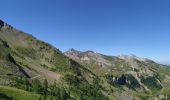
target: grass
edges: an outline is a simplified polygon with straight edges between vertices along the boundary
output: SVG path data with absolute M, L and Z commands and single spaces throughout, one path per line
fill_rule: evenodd
M 135 95 L 141 99 L 143 100 L 147 100 L 154 95 L 143 93 L 145 92 L 134 92 L 134 96 Z
M 170 89 L 166 88 L 163 90 L 163 93 L 166 97 L 167 95 L 168 100 L 170 99 Z
M 0 86 L 0 94 L 4 94 L 9 97 L 13 99 L 11 100 L 40 100 L 41 97 L 42 96 L 34 93 L 29 92 L 14 88 L 5 86 Z
M 33 51 L 29 48 L 21 47 L 17 47 L 16 49 L 19 53 L 27 55 L 31 53 Z
M 159 71 L 159 73 L 163 73 L 165 75 L 169 75 L 170 77 L 170 68 L 161 68 Z

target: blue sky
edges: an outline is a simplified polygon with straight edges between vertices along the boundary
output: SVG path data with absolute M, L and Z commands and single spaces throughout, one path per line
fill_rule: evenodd
M 170 62 L 170 0 L 1 0 L 0 5 L 0 18 L 15 27 L 33 35 L 34 36 L 55 46 L 64 52 L 70 48 L 73 48 L 84 51 L 85 50 L 93 50 L 102 53 L 110 55 L 129 54 L 134 54 L 138 56 L 149 58 L 159 62 L 168 63 Z

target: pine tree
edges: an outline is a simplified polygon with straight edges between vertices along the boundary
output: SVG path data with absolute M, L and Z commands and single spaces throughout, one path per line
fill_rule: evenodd
M 47 95 L 48 91 L 48 82 L 45 78 L 44 83 L 43 91 L 44 95 Z

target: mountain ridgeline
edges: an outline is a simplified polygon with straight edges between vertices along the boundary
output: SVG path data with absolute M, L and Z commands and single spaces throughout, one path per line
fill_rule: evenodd
M 156 99 L 161 100 L 165 99 L 170 99 L 170 68 L 167 66 L 155 63 L 154 61 L 147 59 L 138 57 L 134 55 L 130 55 L 110 56 L 105 55 L 91 51 L 86 51 L 84 52 L 73 49 L 71 49 L 63 53 L 58 49 L 49 44 L 39 40 L 29 34 L 22 31 L 16 29 L 10 25 L 1 20 L 0 21 L 0 99 L 7 100 L 135 100 Z

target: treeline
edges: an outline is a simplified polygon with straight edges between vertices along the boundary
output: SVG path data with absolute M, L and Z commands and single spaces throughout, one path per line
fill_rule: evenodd
M 108 83 L 114 86 L 115 87 L 122 88 L 123 85 L 126 86 L 130 89 L 135 90 L 141 87 L 140 86 L 140 85 L 136 78 L 130 74 L 123 74 L 119 76 L 114 76 L 111 74 L 109 74 L 105 76 Z
M 102 87 L 103 86 L 99 85 L 100 81 L 101 80 L 97 78 L 93 80 L 93 83 L 91 84 L 87 82 L 83 82 L 82 80 L 83 79 L 79 77 L 74 75 L 66 75 L 65 78 L 66 82 L 68 83 L 70 87 L 69 92 L 70 90 L 73 94 L 77 94 L 76 95 L 75 99 L 76 98 L 79 100 L 108 100 L 108 96 L 107 98 L 106 96 L 102 94 Z
M 67 75 L 66 75 L 64 80 L 67 82 L 69 87 L 65 88 L 57 85 L 55 82 L 53 84 L 49 84 L 47 80 L 46 79 L 42 82 L 41 82 L 38 80 L 32 80 L 31 82 L 27 79 L 23 77 L 19 77 L 14 80 L 16 81 L 12 81 L 9 85 L 12 87 L 14 87 L 31 92 L 38 93 L 36 94 L 40 94 L 43 96 L 39 99 L 42 100 L 77 100 L 108 100 L 108 97 L 104 96 L 102 93 L 102 88 L 99 84 L 100 79 L 95 79 L 92 84 L 90 84 L 87 82 L 83 82 L 82 79 L 77 76 Z
M 48 84 L 48 81 L 46 79 L 42 82 L 40 82 L 40 81 L 36 79 L 37 80 L 32 80 L 32 81 L 31 83 L 28 79 L 21 77 L 17 78 L 16 77 L 15 81 L 11 82 L 10 83 L 9 85 L 13 87 L 14 87 L 24 90 L 31 92 L 38 93 L 36 94 L 41 94 L 42 96 L 41 100 L 42 99 L 58 100 L 66 100 L 71 99 L 70 94 L 64 87 L 62 87 L 56 86 L 58 85 L 54 82 L 53 84 Z

